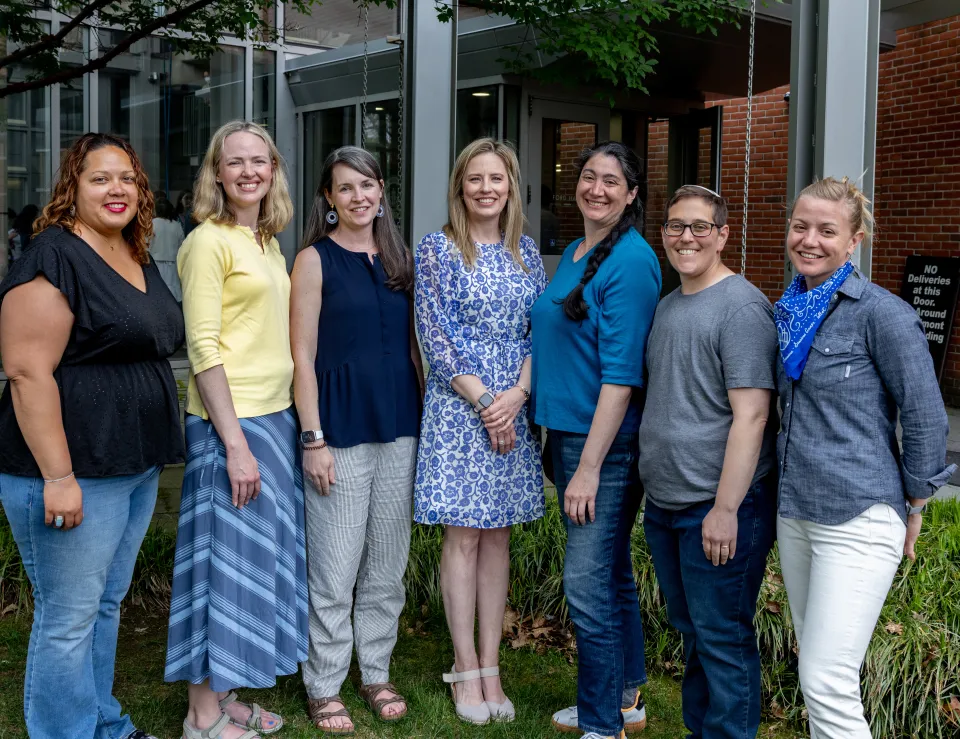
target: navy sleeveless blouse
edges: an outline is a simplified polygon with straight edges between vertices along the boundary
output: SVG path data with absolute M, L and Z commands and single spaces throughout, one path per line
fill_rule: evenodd
M 332 447 L 345 448 L 364 443 L 388 443 L 402 437 L 417 437 L 419 432 L 420 404 L 419 384 L 411 355 L 411 299 L 407 293 L 386 287 L 386 275 L 378 255 L 371 260 L 367 254 L 351 252 L 326 237 L 313 245 L 321 257 L 323 285 L 315 366 L 318 384 L 319 413 L 325 438 Z

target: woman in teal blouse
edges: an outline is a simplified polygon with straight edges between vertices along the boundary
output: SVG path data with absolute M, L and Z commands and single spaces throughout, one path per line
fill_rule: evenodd
M 553 725 L 562 730 L 578 729 L 595 737 L 618 737 L 622 729 L 637 730 L 645 724 L 645 711 L 637 688 L 646 682 L 642 628 L 630 553 L 630 534 L 643 496 L 637 469 L 645 345 L 662 285 L 658 257 L 639 233 L 643 228 L 641 164 L 636 154 L 621 144 L 608 141 L 583 153 L 575 197 L 584 219 L 585 237 L 567 246 L 555 276 L 532 310 L 533 361 L 532 397 L 535 422 L 548 428 L 559 500 L 564 509 L 568 536 L 565 555 L 564 590 L 576 630 L 579 664 L 577 705 L 554 714 Z

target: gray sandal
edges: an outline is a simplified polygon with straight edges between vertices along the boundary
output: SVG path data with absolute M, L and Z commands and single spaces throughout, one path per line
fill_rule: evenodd
M 219 701 L 219 706 L 223 712 L 229 704 L 236 702 L 251 709 L 252 713 L 251 717 L 244 723 L 230 719 L 235 724 L 244 728 L 251 729 L 265 735 L 273 734 L 280 730 L 283 726 L 283 720 L 281 716 L 272 712 L 268 712 L 275 716 L 278 723 L 273 728 L 269 729 L 264 728 L 262 720 L 262 709 L 257 703 L 247 704 L 238 700 L 238 695 L 235 691 L 231 691 L 225 698 Z
M 200 730 L 192 726 L 185 720 L 183 724 L 183 739 L 221 739 L 222 732 L 227 725 L 231 723 L 230 717 L 226 714 L 222 713 L 219 719 L 208 729 Z M 259 734 L 253 730 L 249 730 L 242 734 L 238 739 L 260 739 Z

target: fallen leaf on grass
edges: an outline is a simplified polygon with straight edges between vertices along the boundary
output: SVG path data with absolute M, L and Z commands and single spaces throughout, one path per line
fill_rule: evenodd
M 503 630 L 503 635 L 509 635 L 515 633 L 516 630 L 520 622 L 520 617 L 518 613 L 512 609 L 508 608 L 504 611 Z
M 901 635 L 904 633 L 904 629 L 903 625 L 891 621 L 886 624 L 885 629 L 888 633 L 892 634 Z
M 766 606 L 765 606 L 768 611 L 775 614 L 780 614 L 782 610 L 778 602 L 770 600 L 772 601 L 767 601 Z
M 786 713 L 778 702 L 774 700 L 775 701 L 771 701 L 769 708 L 770 714 L 779 719 L 786 719 Z
M 943 712 L 947 714 L 947 721 L 954 726 L 960 726 L 960 699 L 954 695 L 948 702 L 943 705 Z
M 511 640 L 510 644 L 513 649 L 520 649 L 530 644 L 530 640 L 529 633 L 525 631 L 521 631 L 515 638 Z

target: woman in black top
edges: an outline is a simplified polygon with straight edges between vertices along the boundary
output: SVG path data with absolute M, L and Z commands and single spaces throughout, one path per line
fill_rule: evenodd
M 112 692 L 120 603 L 129 588 L 136 556 L 152 515 L 162 466 L 184 460 L 176 386 L 167 358 L 185 341 L 181 311 L 148 255 L 153 203 L 145 172 L 130 144 L 107 134 L 86 134 L 66 154 L 51 199 L 37 223 L 38 236 L 0 285 L 0 355 L 9 381 L 0 399 L 0 496 L 34 591 L 35 609 L 25 680 L 25 719 L 31 739 L 76 736 L 148 737 L 123 714 Z

